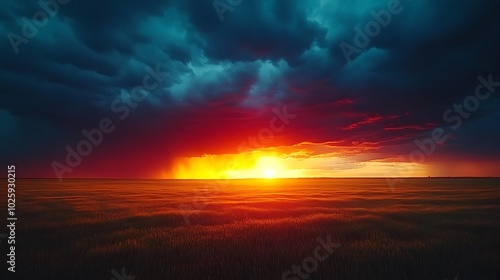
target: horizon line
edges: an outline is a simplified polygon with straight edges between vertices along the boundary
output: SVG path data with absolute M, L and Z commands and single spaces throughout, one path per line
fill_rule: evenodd
M 266 180 L 293 179 L 420 179 L 431 178 L 435 179 L 444 178 L 451 179 L 449 178 L 457 179 L 461 179 L 465 178 L 472 179 L 478 179 L 489 178 L 500 179 L 500 176 L 423 176 L 401 177 L 334 177 L 314 176 L 309 177 L 281 177 L 271 178 L 259 177 L 237 178 L 140 178 L 118 177 L 76 177 L 64 178 L 63 180 L 69 179 L 70 180 L 80 180 L 84 179 L 91 180 Z M 15 180 L 21 180 L 25 179 L 32 180 L 36 179 L 47 180 L 60 180 L 56 177 L 29 177 L 21 178 L 19 177 Z M 9 179 L 6 177 L 0 177 L 0 179 Z

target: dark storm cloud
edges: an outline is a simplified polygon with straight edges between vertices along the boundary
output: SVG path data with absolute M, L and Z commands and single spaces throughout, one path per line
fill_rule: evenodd
M 36 1 L 25 2 L 7 1 L 0 9 L 0 30 L 4 37 L 0 44 L 0 116 L 4 138 L 1 149 L 2 162 L 20 158 L 28 164 L 31 154 L 51 154 L 64 158 L 64 146 L 78 141 L 82 129 L 96 127 L 102 117 L 116 117 L 110 109 L 110 104 L 142 83 L 147 67 L 159 67 L 169 75 L 146 101 L 142 102 L 127 121 L 117 122 L 118 130 L 108 141 L 114 143 L 93 158 L 115 157 L 124 164 L 119 151 L 126 151 L 130 165 L 127 170 L 133 170 L 133 158 L 158 157 L 152 165 L 183 151 L 189 154 L 231 151 L 236 152 L 237 144 L 266 125 L 272 107 L 286 105 L 299 116 L 289 129 L 276 139 L 281 143 L 340 141 L 347 143 L 376 143 L 391 153 L 404 153 L 415 138 L 424 137 L 435 127 L 448 127 L 454 123 L 444 123 L 443 113 L 469 95 L 473 95 L 480 75 L 486 77 L 492 72 L 494 81 L 500 81 L 500 22 L 497 15 L 500 5 L 493 1 L 472 2 L 440 1 L 401 1 L 402 12 L 392 15 L 390 22 L 348 63 L 339 45 L 343 42 L 353 45 L 357 27 L 362 29 L 374 19 L 372 13 L 387 9 L 389 1 L 244 1 L 231 12 L 225 12 L 222 23 L 211 1 L 71 1 L 59 6 L 59 11 L 25 44 L 19 44 L 17 55 L 7 35 L 11 32 L 23 37 L 21 17 L 32 19 L 33 14 L 42 9 Z M 449 154 L 473 155 L 480 157 L 499 153 L 500 149 L 486 139 L 497 139 L 499 115 L 495 113 L 499 100 L 497 91 L 479 107 L 444 146 L 437 157 Z M 50 168 L 51 157 L 37 156 L 42 168 Z M 26 139 L 37 139 L 30 149 Z
M 205 49 L 207 56 L 215 60 L 248 61 L 253 61 L 257 59 L 278 61 L 282 58 L 292 63 L 305 51 L 309 48 L 312 42 L 323 40 L 324 31 L 321 27 L 307 19 L 307 13 L 304 8 L 305 4 L 298 1 L 292 4 L 288 2 L 278 1 L 246 1 L 242 4 L 231 14 L 226 14 L 228 21 L 221 24 L 210 1 L 186 1 L 185 5 L 188 12 L 190 21 L 203 36 L 206 42 Z

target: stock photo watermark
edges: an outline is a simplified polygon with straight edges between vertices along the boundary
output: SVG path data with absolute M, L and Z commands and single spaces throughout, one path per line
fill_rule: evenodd
M 250 146 L 251 149 L 260 148 L 267 144 L 271 143 L 274 139 L 275 133 L 282 132 L 286 126 L 290 124 L 290 120 L 296 119 L 297 115 L 288 113 L 286 105 L 281 110 L 281 111 L 274 107 L 272 110 L 274 117 L 270 119 L 268 127 L 260 129 L 256 136 L 249 136 L 247 140 L 242 142 L 238 147 L 238 152 L 242 152 L 249 149 Z
M 62 182 L 64 173 L 70 173 L 82 163 L 83 159 L 91 154 L 103 141 L 105 135 L 110 134 L 116 129 L 116 126 L 111 118 L 105 117 L 100 120 L 97 127 L 90 130 L 84 129 L 81 131 L 84 139 L 80 141 L 73 147 L 68 145 L 64 148 L 67 152 L 64 163 L 53 161 L 51 165 L 55 175 Z M 168 74 L 160 71 L 160 65 L 157 65 L 155 70 L 147 66 L 145 68 L 148 74 L 144 76 L 142 86 L 137 86 L 132 89 L 130 94 L 115 99 L 110 106 L 110 110 L 115 113 L 119 120 L 123 121 L 130 116 L 131 109 L 137 108 L 140 102 L 142 102 L 151 95 L 151 91 L 157 89 L 159 85 Z
M 126 273 L 126 269 L 127 268 L 123 267 L 120 275 L 114 268 L 111 272 L 113 275 L 115 277 L 110 279 L 113 280 L 134 280 L 136 277 L 137 276 L 129 275 Z
M 481 102 L 485 101 L 491 97 L 492 93 L 496 92 L 497 88 L 500 87 L 500 82 L 493 81 L 493 76 L 490 72 L 486 78 L 481 75 L 477 77 L 478 83 L 473 94 L 469 95 L 462 100 L 462 102 L 453 104 L 452 108 L 447 109 L 443 114 L 443 121 L 446 123 L 451 125 L 451 131 L 456 131 L 461 127 L 465 120 L 471 117 L 472 113 L 476 111 L 480 106 Z M 438 145 L 444 144 L 447 141 L 449 133 L 443 128 L 436 128 L 430 132 L 430 137 L 422 139 L 417 139 L 413 142 L 417 147 L 409 153 L 408 158 L 409 161 L 415 163 L 422 163 L 436 152 Z M 387 181 L 391 189 L 399 182 L 403 182 L 404 178 L 387 178 Z M 406 161 L 405 157 L 400 159 Z
M 369 13 L 374 19 L 365 24 L 364 28 L 354 27 L 355 34 L 352 45 L 343 41 L 339 44 L 339 46 L 345 58 L 348 63 L 352 61 L 353 57 L 358 55 L 370 45 L 372 39 L 376 37 L 380 34 L 382 29 L 388 26 L 394 16 L 400 14 L 404 9 L 399 0 L 390 0 L 387 4 L 387 8 L 377 11 L 373 10 Z
M 243 152 L 251 147 L 254 149 L 262 147 L 272 142 L 276 133 L 282 132 L 290 122 L 298 116 L 295 114 L 291 114 L 287 111 L 287 107 L 283 106 L 280 110 L 273 108 L 272 111 L 274 115 L 269 121 L 268 126 L 261 129 L 259 131 L 256 135 L 247 137 L 249 138 L 238 145 L 238 152 Z M 196 195 L 193 199 L 192 205 L 180 204 L 178 208 L 182 210 L 182 215 L 187 225 L 191 224 L 189 217 L 193 214 L 189 213 L 195 210 L 201 210 L 205 208 L 209 202 L 208 195 L 218 195 L 220 188 L 226 186 L 230 177 L 225 171 L 222 175 L 224 181 L 218 180 L 214 180 L 206 184 L 203 191 L 199 191 L 195 190 Z M 228 163 L 226 170 L 238 170 L 238 163 L 234 160 Z
M 20 35 L 14 32 L 10 32 L 6 35 L 15 53 L 18 54 L 20 50 L 19 51 L 19 47 L 22 43 L 25 45 L 29 43 L 29 40 L 33 38 L 38 34 L 39 30 L 47 25 L 50 19 L 56 17 L 60 10 L 60 5 L 64 5 L 68 4 L 72 0 L 53 0 L 45 1 L 41 0 L 37 2 L 41 10 L 36 11 L 32 16 L 32 21 L 25 17 L 21 17 L 21 30 Z
M 339 243 L 332 243 L 330 234 L 327 237 L 327 241 L 324 241 L 320 236 L 315 240 L 320 244 L 313 250 L 313 256 L 311 256 L 304 258 L 301 265 L 293 265 L 291 270 L 285 271 L 282 275 L 282 280 L 293 280 L 308 279 L 311 274 L 317 271 L 319 263 L 326 261 L 333 253 L 335 248 L 338 248 L 342 245 Z
M 221 22 L 224 21 L 224 13 L 228 12 L 233 12 L 235 8 L 242 4 L 243 0 L 227 0 L 223 1 L 219 0 L 213 0 L 212 4 Z
M 7 184 L 8 188 L 7 201 L 8 210 L 7 225 L 9 231 L 7 244 L 11 245 L 8 250 L 9 252 L 7 255 L 8 258 L 7 263 L 9 264 L 8 271 L 15 272 L 16 258 L 16 224 L 17 220 L 16 213 L 16 197 L 15 193 L 16 187 L 16 165 L 7 166 Z

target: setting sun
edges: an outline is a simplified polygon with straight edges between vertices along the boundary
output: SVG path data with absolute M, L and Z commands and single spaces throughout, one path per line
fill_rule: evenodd
M 278 178 L 321 177 L 382 177 L 397 174 L 401 176 L 424 176 L 427 172 L 423 165 L 416 163 L 395 162 L 387 161 L 370 161 L 353 167 L 352 163 L 339 154 L 326 156 L 304 157 L 303 149 L 297 146 L 297 150 L 282 151 L 275 149 L 257 150 L 238 154 L 206 155 L 199 157 L 190 157 L 178 158 L 174 163 L 173 171 L 162 174 L 161 178 L 190 179 L 230 179 L 263 178 L 269 179 Z M 323 166 L 337 166 L 335 172 L 321 168 Z M 323 146 L 325 151 L 329 146 Z M 316 144 L 317 148 L 322 145 Z
M 284 159 L 273 154 L 260 151 L 254 151 L 249 153 L 218 155 L 207 155 L 200 157 L 182 158 L 178 159 L 173 173 L 173 177 L 179 179 L 187 178 L 210 179 L 220 179 L 224 178 L 231 179 L 256 178 L 280 178 L 294 173 L 287 172 Z
M 274 178 L 275 174 L 275 171 L 271 169 L 267 169 L 265 172 L 265 177 L 269 179 L 270 179 Z
M 270 179 L 276 177 L 280 174 L 277 174 L 277 170 L 283 170 L 282 163 L 280 162 L 280 158 L 273 156 L 264 156 L 260 158 L 259 159 L 253 169 L 256 173 L 254 177 L 262 177 Z

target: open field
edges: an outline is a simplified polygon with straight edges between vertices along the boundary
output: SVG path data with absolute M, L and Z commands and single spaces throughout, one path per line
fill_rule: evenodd
M 18 221 L 16 231 L 16 279 L 113 279 L 112 270 L 121 271 L 125 266 L 127 274 L 135 276 L 135 280 L 174 279 L 260 279 L 281 279 L 284 272 L 313 256 L 319 238 L 341 244 L 323 261 L 319 261 L 316 269 L 307 275 L 308 279 L 482 279 L 500 279 L 500 179 L 459 179 L 431 178 L 427 179 L 408 179 L 391 190 L 385 179 L 305 179 L 237 180 L 222 182 L 218 189 L 211 188 L 201 200 L 194 189 L 202 189 L 209 181 L 183 180 L 65 180 L 62 184 L 55 180 L 17 180 L 16 192 Z M 6 243 L 2 241 L 0 248 L 5 260 Z M 291 273 L 286 279 L 302 279 Z M 3 260 L 2 274 L 7 270 Z M 3 198 L 1 208 L 7 209 Z

